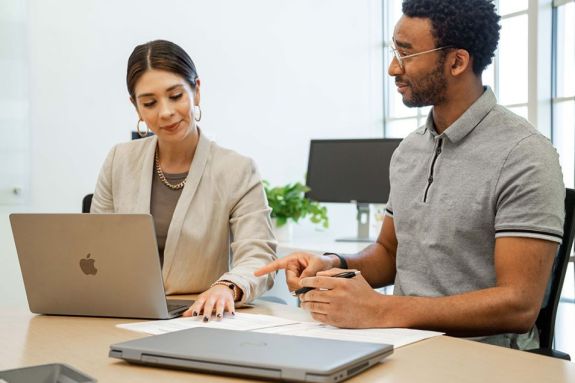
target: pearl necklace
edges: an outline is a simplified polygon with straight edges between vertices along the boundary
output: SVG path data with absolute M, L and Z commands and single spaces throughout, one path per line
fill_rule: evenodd
M 171 184 L 166 178 L 160 166 L 159 156 L 159 152 L 156 148 L 155 155 L 155 166 L 156 172 L 162 183 L 166 186 L 173 190 L 178 190 L 183 188 L 186 183 L 187 179 L 187 175 L 184 180 L 177 184 Z

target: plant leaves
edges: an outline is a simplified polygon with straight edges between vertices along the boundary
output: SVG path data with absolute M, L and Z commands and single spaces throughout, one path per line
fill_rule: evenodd
M 282 186 L 271 187 L 267 180 L 263 180 L 264 189 L 268 200 L 268 204 L 272 210 L 271 217 L 276 219 L 276 223 L 278 227 L 283 226 L 289 218 L 295 223 L 309 215 L 311 222 L 321 224 L 326 228 L 330 225 L 327 214 L 327 208 L 305 197 L 305 193 L 311 190 L 309 187 L 299 182 Z

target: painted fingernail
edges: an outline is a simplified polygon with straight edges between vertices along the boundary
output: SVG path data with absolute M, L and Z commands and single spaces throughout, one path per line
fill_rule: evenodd
M 208 322 L 209 318 L 205 316 L 204 315 L 203 322 Z
M 232 312 L 232 315 L 235 316 L 237 314 L 234 312 Z
M 193 311 L 192 314 L 193 317 L 198 316 L 198 313 L 195 311 Z
M 222 318 L 222 314 L 220 313 L 218 313 L 217 316 L 217 318 Z

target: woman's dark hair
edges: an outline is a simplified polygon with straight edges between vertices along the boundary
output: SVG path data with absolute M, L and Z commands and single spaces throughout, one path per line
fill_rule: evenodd
M 467 50 L 473 59 L 473 72 L 479 76 L 491 62 L 498 44 L 500 27 L 499 23 L 500 17 L 496 14 L 494 5 L 491 0 L 404 0 L 402 6 L 403 14 L 408 17 L 429 18 L 432 25 L 432 31 L 437 47 L 448 46 Z
M 133 100 L 135 97 L 135 85 L 142 75 L 149 69 L 155 69 L 168 71 L 176 74 L 182 77 L 188 82 L 192 89 L 195 89 L 196 83 L 198 76 L 194 63 L 187 53 L 178 45 L 165 40 L 155 40 L 144 44 L 136 46 L 133 51 L 128 60 L 127 75 L 126 79 L 128 91 Z

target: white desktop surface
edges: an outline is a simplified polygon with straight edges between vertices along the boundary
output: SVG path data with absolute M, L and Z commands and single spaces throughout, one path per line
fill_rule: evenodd
M 358 252 L 374 242 L 340 242 L 336 239 L 344 237 L 341 233 L 337 233 L 333 231 L 327 230 L 324 231 L 316 230 L 314 231 L 308 231 L 296 232 L 292 240 L 287 242 L 280 242 L 278 246 L 278 256 L 282 257 L 292 252 L 301 251 L 310 252 L 318 254 L 326 252 L 330 252 L 346 254 Z
M 370 242 L 337 242 L 333 239 L 323 238 L 318 238 L 315 241 L 312 237 L 306 239 L 288 242 L 283 242 L 279 243 L 277 252 L 279 257 L 283 257 L 293 252 L 309 252 L 317 254 L 321 254 L 325 252 L 331 252 L 341 254 L 349 254 L 356 253 L 368 246 Z

